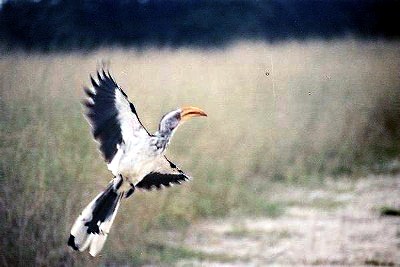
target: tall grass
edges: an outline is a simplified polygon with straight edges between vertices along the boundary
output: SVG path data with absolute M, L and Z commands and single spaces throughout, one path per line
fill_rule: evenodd
M 202 217 L 227 215 L 234 211 L 255 214 L 276 215 L 280 208 L 267 202 L 262 192 L 268 190 L 268 180 L 300 181 L 327 175 L 355 174 L 383 168 L 389 159 L 393 159 L 400 149 L 399 136 L 400 58 L 399 42 L 364 42 L 346 40 L 330 42 L 287 43 L 276 45 L 257 43 L 239 43 L 224 50 L 157 49 L 137 50 L 104 49 L 88 53 L 54 54 L 42 55 L 21 52 L 5 55 L 0 60 L 0 265 L 11 266 L 32 263 L 39 265 L 92 265 L 116 263 L 140 264 L 148 261 L 157 263 L 166 257 L 154 253 L 154 246 L 170 242 L 171 236 L 157 233 L 159 229 L 177 229 Z M 72 253 L 66 246 L 66 240 L 72 223 L 83 207 L 104 187 L 111 177 L 92 139 L 80 105 L 83 84 L 88 84 L 88 74 L 93 73 L 104 61 L 110 63 L 112 73 L 134 103 L 143 122 L 151 132 L 156 130 L 160 118 L 164 113 L 177 107 L 190 104 L 201 107 L 210 115 L 207 119 L 191 121 L 179 129 L 166 155 L 195 178 L 192 182 L 166 190 L 147 193 L 138 192 L 122 206 L 102 256 L 93 260 L 85 254 Z

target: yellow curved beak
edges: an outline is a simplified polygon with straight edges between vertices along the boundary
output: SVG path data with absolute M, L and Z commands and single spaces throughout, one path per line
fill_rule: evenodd
M 186 106 L 188 107 L 182 107 L 181 110 L 181 121 L 185 121 L 193 117 L 203 116 L 207 116 L 207 115 L 204 111 L 199 108 L 190 106 Z

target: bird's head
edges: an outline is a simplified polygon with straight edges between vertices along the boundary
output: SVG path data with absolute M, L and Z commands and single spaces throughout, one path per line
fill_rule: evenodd
M 165 140 L 168 142 L 171 137 L 176 129 L 184 122 L 194 117 L 207 116 L 205 112 L 199 108 L 190 106 L 179 108 L 170 112 L 163 116 L 160 122 L 158 131 L 157 135 L 168 140 Z

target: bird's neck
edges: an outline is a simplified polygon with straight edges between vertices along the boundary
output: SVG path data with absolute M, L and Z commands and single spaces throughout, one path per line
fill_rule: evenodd
M 164 150 L 165 150 L 169 143 L 173 134 L 173 131 L 157 131 L 154 135 L 155 141 L 157 148 Z

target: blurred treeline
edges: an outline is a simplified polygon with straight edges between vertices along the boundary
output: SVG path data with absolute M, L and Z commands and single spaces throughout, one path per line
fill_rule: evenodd
M 147 45 L 158 46 L 181 46 L 185 45 L 206 47 L 224 45 L 239 39 L 252 39 L 272 42 L 290 39 L 302 39 L 317 38 L 330 39 L 351 35 L 363 38 L 395 38 L 400 36 L 400 27 L 395 27 L 400 7 L 400 2 L 393 0 L 372 0 L 364 1 L 350 0 L 328 1 L 288 0 L 254 1 L 229 1 L 197 0 L 177 1 L 147 0 L 137 1 L 115 0 L 87 1 L 43 0 L 41 1 L 5 1 L 0 8 L 0 39 L 7 48 L 21 48 L 40 51 L 86 49 L 109 45 L 128 46 L 134 45 L 138 47 Z

